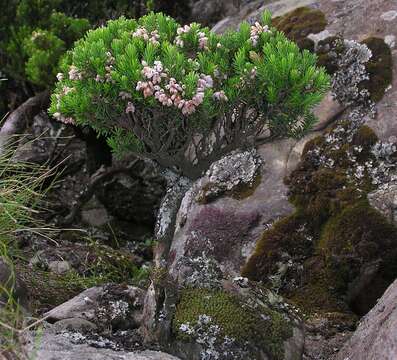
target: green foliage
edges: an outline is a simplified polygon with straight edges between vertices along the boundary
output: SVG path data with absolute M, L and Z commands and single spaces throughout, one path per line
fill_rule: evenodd
M 32 229 L 34 208 L 37 208 L 43 194 L 40 189 L 43 182 L 48 174 L 45 169 L 29 164 L 17 163 L 12 160 L 12 153 L 7 153 L 0 158 L 0 260 L 6 264 L 9 269 L 9 278 L 6 282 L 7 271 L 1 274 L 4 281 L 0 284 L 0 317 L 1 321 L 0 328 L 0 342 L 2 351 L 11 351 L 18 348 L 18 343 L 17 330 L 24 326 L 24 317 L 20 305 L 25 305 L 26 297 L 23 290 L 20 289 L 16 281 L 14 270 L 14 264 L 15 258 L 19 255 L 16 242 L 16 233 L 23 230 Z
M 103 1 L 91 0 L 82 1 L 70 0 L 9 0 L 0 15 L 0 68 L 6 80 L 2 81 L 0 89 L 1 96 L 0 117 L 7 111 L 7 106 L 16 100 L 17 104 L 26 97 L 32 96 L 32 93 L 53 85 L 58 68 L 58 63 L 65 50 L 70 48 L 77 39 L 81 38 L 88 29 L 101 25 L 107 20 L 117 18 L 122 15 L 133 18 L 138 17 L 146 13 L 148 7 L 175 15 L 182 15 L 186 18 L 189 13 L 189 7 L 185 0 L 178 0 L 173 2 L 156 0 L 145 2 L 141 0 L 107 0 Z M 37 45 L 32 46 L 31 42 L 35 33 L 44 33 L 50 47 L 43 48 Z M 15 100 L 15 92 L 19 94 Z
M 57 83 L 49 112 L 62 121 L 91 127 L 108 138 L 116 153 L 124 153 L 128 144 L 130 150 L 168 165 L 181 166 L 189 144 L 193 136 L 200 134 L 204 140 L 218 126 L 225 127 L 232 133 L 222 138 L 222 144 L 212 144 L 214 154 L 221 148 L 225 151 L 242 144 L 267 129 L 272 137 L 299 136 L 310 128 L 315 120 L 311 111 L 328 88 L 329 78 L 322 69 L 316 67 L 316 57 L 307 51 L 301 52 L 295 44 L 266 23 L 251 26 L 243 22 L 240 31 L 232 31 L 222 35 L 215 34 L 197 24 L 182 27 L 173 19 L 160 13 L 152 13 L 137 20 L 129 20 L 122 18 L 108 22 L 107 26 L 87 33 L 85 38 L 77 42 L 62 64 L 63 79 Z M 264 21 L 270 22 L 270 15 L 266 13 L 263 17 Z M 236 117 L 238 124 L 232 126 L 232 117 Z M 200 144 L 201 148 L 209 149 L 208 144 Z M 196 154 L 199 165 L 203 158 Z M 240 126 L 239 132 L 232 129 Z

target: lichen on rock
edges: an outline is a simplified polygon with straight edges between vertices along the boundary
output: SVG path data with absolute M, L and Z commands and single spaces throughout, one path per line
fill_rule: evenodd
M 258 185 L 259 170 L 262 164 L 261 158 L 257 155 L 254 149 L 253 150 L 242 152 L 235 151 L 212 164 L 205 175 L 207 179 L 205 184 L 199 192 L 197 198 L 201 203 L 205 203 L 215 199 L 223 194 L 229 194 L 235 197 L 241 196 L 241 193 L 246 192 L 251 195 L 250 189 L 254 190 L 256 185 Z
M 183 342 L 198 342 L 202 347 L 199 359 L 240 359 L 244 358 L 257 359 L 265 359 L 263 353 L 273 359 L 284 359 L 284 342 L 293 337 L 293 328 L 297 326 L 297 321 L 288 316 L 288 312 L 272 309 L 264 292 L 257 287 L 256 292 L 243 296 L 237 292 L 221 290 L 197 289 L 188 288 L 182 291 L 179 303 L 177 305 L 173 326 L 177 339 Z
M 357 313 L 362 314 L 368 311 L 397 273 L 397 268 L 391 264 L 389 255 L 395 257 L 393 250 L 397 244 L 396 229 L 387 219 L 368 204 L 367 194 L 383 184 L 388 184 L 395 175 L 393 154 L 397 151 L 394 145 L 380 142 L 372 129 L 365 125 L 360 127 L 350 122 L 340 122 L 323 135 L 315 138 L 308 142 L 304 149 L 301 162 L 286 180 L 289 190 L 289 199 L 296 207 L 295 213 L 274 223 L 270 229 L 264 232 L 256 247 L 255 251 L 243 269 L 242 274 L 252 279 L 262 281 L 299 305 L 309 314 L 314 311 L 349 312 L 349 307 Z

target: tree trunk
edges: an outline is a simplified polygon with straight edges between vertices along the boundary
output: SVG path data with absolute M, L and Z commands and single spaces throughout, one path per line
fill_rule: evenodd
M 173 284 L 168 282 L 167 275 L 167 266 L 169 251 L 173 239 L 177 214 L 181 203 L 185 194 L 192 184 L 191 180 L 168 171 L 165 175 L 167 180 L 167 191 L 162 201 L 158 212 L 155 230 L 155 239 L 157 243 L 154 253 L 154 270 L 152 276 L 151 283 L 146 295 L 141 329 L 145 342 L 150 343 L 154 342 L 166 344 L 170 336 L 172 315 L 172 305 L 175 304 L 177 292 Z

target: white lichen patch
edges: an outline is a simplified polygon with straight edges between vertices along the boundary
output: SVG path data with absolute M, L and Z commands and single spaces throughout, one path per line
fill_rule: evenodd
M 397 12 L 396 10 L 393 10 L 386 12 L 381 15 L 381 19 L 385 20 L 386 21 L 392 21 L 397 18 Z
M 212 164 L 206 174 L 207 182 L 207 186 L 204 186 L 198 194 L 198 198 L 214 198 L 226 192 L 230 192 L 241 186 L 252 186 L 262 164 L 262 160 L 257 154 L 255 149 L 243 152 L 235 151 Z
M 205 314 L 201 314 L 195 323 L 184 323 L 180 325 L 179 330 L 181 333 L 186 335 L 190 338 L 194 339 L 195 342 L 201 345 L 202 349 L 200 352 L 200 360 L 219 360 L 223 359 L 236 360 L 246 358 L 247 354 L 242 350 L 235 347 L 235 339 L 222 334 L 222 328 L 209 316 Z

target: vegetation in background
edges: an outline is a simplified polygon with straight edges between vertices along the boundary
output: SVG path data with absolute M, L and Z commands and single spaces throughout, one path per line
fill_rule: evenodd
M 308 51 L 301 52 L 298 47 L 270 25 L 272 16 L 265 11 L 261 22 L 251 26 L 245 22 L 241 24 L 239 31 L 231 31 L 223 35 L 218 35 L 197 24 L 182 26 L 168 16 L 152 13 L 136 21 L 123 18 L 108 22 L 107 26 L 87 33 L 86 37 L 76 43 L 74 48 L 64 59 L 55 92 L 52 96 L 51 113 L 58 120 L 83 126 L 87 125 L 108 138 L 108 142 L 118 155 L 129 151 L 154 160 L 160 164 L 192 178 L 199 176 L 214 160 L 236 148 L 253 145 L 257 135 L 263 133 L 268 135 L 268 141 L 287 136 L 298 137 L 307 131 L 316 122 L 311 110 L 321 99 L 329 84 L 329 79 L 324 70 L 316 67 L 316 57 Z
M 139 17 L 149 10 L 164 11 L 174 16 L 182 16 L 187 17 L 189 13 L 189 7 L 185 1 L 175 1 L 171 2 L 159 0 L 107 0 L 103 1 L 89 0 L 80 1 L 52 0 L 9 0 L 0 15 L 0 70 L 6 80 L 0 83 L 0 117 L 10 108 L 13 108 L 28 97 L 32 96 L 36 91 L 53 86 L 58 68 L 59 60 L 66 50 L 70 48 L 75 41 L 83 36 L 87 30 L 101 25 L 109 19 L 115 19 L 122 15 L 130 18 Z

